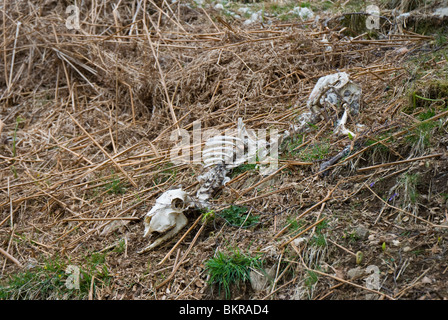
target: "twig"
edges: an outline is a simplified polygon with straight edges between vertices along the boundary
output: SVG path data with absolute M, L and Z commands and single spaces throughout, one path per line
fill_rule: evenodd
M 418 284 L 418 281 L 432 268 L 428 268 L 428 269 L 424 271 L 421 275 L 414 280 L 412 284 L 403 289 L 394 296 L 394 298 L 400 298 L 405 292 Z
M 335 187 L 331 190 L 328 193 L 325 198 L 308 209 L 303 212 L 302 214 L 295 218 L 296 221 L 308 213 L 314 210 L 314 209 L 322 204 L 327 201 L 331 199 L 331 196 L 341 182 L 340 180 Z M 274 240 L 286 231 L 291 225 L 291 223 L 290 223 L 287 225 L 274 236 L 273 239 Z
M 164 271 L 170 269 L 174 270 L 172 269 L 177 265 L 175 264 L 174 264 L 171 266 L 164 267 L 155 271 L 151 273 L 149 273 L 143 276 L 142 278 L 145 278 Z M 185 260 L 180 264 L 182 265 L 190 261 L 191 260 L 190 258 Z
M 88 300 L 93 300 L 94 294 L 94 283 L 95 277 L 93 274 L 91 280 L 90 288 L 88 296 Z
M 277 292 L 281 289 L 292 283 L 293 283 L 300 277 L 298 276 L 295 277 L 291 280 L 279 287 L 274 291 L 273 291 L 267 295 L 262 298 L 261 299 L 261 300 L 265 300 L 269 297 Z
M 141 220 L 140 218 L 136 217 L 112 217 L 110 218 L 69 218 L 61 220 L 64 222 L 73 221 L 105 221 L 124 220 Z
M 344 159 L 340 162 L 336 164 L 332 165 L 327 168 L 328 169 L 341 165 L 352 159 L 360 154 L 364 153 L 367 150 L 378 144 L 382 144 L 382 143 L 387 141 L 390 139 L 402 136 L 411 130 L 425 123 L 431 122 L 448 115 L 448 111 L 445 111 L 441 113 L 423 121 L 421 121 L 401 131 L 395 133 L 383 139 L 376 141 L 376 142 L 369 145 L 360 150 Z M 323 171 L 321 171 L 317 174 L 319 174 Z
M 203 214 L 201 214 L 196 220 L 193 224 L 184 234 L 171 249 L 165 256 L 158 264 L 159 265 L 163 264 L 166 260 L 172 253 L 180 244 L 191 231 L 201 220 L 203 216 Z
M 8 92 L 10 91 L 12 84 L 12 80 L 13 70 L 15 61 L 15 55 L 16 51 L 17 43 L 18 36 L 21 23 L 19 20 L 17 23 L 16 29 L 16 33 L 14 41 L 14 47 L 11 60 L 11 64 L 9 76 L 8 87 Z M 5 64 L 5 68 L 6 70 L 6 66 Z
M 214 22 L 209 15 L 205 9 L 201 6 L 201 9 L 205 15 L 206 15 L 208 19 L 213 25 L 218 32 L 221 33 L 221 31 Z
M 326 219 L 326 217 L 325 217 L 314 223 L 290 239 L 286 241 L 279 246 L 279 248 L 282 248 L 297 238 L 311 229 Z
M 286 274 L 287 270 L 291 267 L 292 263 L 293 262 L 289 261 L 288 265 L 284 268 L 281 274 L 277 277 L 277 274 L 276 277 L 273 284 L 272 283 L 272 288 L 271 292 L 272 292 L 276 291 L 274 289 L 277 284 L 283 276 L 284 275 Z
M 366 184 L 364 184 L 366 188 L 370 190 L 375 196 L 376 197 L 389 207 L 394 209 L 419 220 L 428 224 L 432 227 L 447 228 L 448 228 L 448 226 L 442 225 L 436 225 L 430 222 L 411 213 L 397 207 L 391 205 L 385 201 L 379 196 Z
M 138 188 L 138 186 L 126 172 L 114 159 L 112 156 L 110 156 L 108 152 L 87 132 L 81 125 L 71 114 L 67 112 L 68 114 L 77 125 L 94 143 L 115 165 L 126 177 L 135 188 Z
M 241 196 L 252 190 L 261 184 L 271 179 L 284 169 L 288 167 L 288 164 L 286 164 L 268 176 L 262 179 L 258 182 L 250 187 L 240 192 L 239 191 L 240 196 Z
M 199 273 L 192 279 L 191 280 L 179 294 L 174 300 L 179 300 L 180 298 L 184 293 L 190 286 L 190 285 L 200 277 L 202 276 L 202 275 L 205 271 L 205 269 L 204 269 Z M 188 258 L 187 262 L 189 260 Z
M 344 284 L 348 284 L 353 286 L 359 288 L 378 294 L 391 300 L 395 300 L 394 298 L 387 295 L 381 292 L 361 286 L 349 281 L 342 279 L 338 277 L 327 274 L 318 270 L 312 269 L 306 266 L 301 255 L 296 246 L 292 245 L 292 247 L 297 253 L 300 256 L 302 265 L 303 265 L 304 269 L 333 279 L 338 281 Z
M 240 205 L 249 202 L 261 199 L 262 198 L 275 194 L 281 192 L 288 190 L 294 187 L 294 185 L 290 185 L 285 187 L 284 187 L 274 191 L 258 196 L 244 200 L 239 201 L 234 204 L 236 205 Z
M 356 254 L 348 249 L 338 244 L 330 239 L 327 238 L 328 241 L 336 246 L 341 249 L 345 251 L 354 256 L 356 256 Z
M 180 260 L 178 264 L 174 267 L 172 272 L 168 278 L 158 285 L 157 284 L 156 289 L 158 289 L 162 287 L 168 283 L 173 277 L 177 271 L 177 270 L 184 260 L 191 250 L 197 239 L 203 230 L 204 230 L 206 223 L 204 222 L 199 230 L 190 244 L 190 245 Z
M 318 270 L 312 269 L 305 266 L 304 267 L 308 270 L 316 273 L 333 279 L 343 283 L 346 284 L 372 292 L 378 294 L 391 300 L 395 300 L 395 298 L 388 295 L 379 291 L 365 287 L 362 286 L 343 279 L 325 273 Z
M 150 34 L 146 25 L 145 19 L 144 18 L 143 23 L 147 38 L 149 44 L 159 72 L 160 78 L 164 91 L 166 97 L 166 101 L 168 105 L 171 115 L 174 124 L 176 124 L 178 131 L 180 128 L 178 122 L 173 106 L 171 102 L 172 100 L 169 95 L 166 83 L 164 74 L 160 65 L 158 56 L 157 56 L 151 39 Z
M 277 269 L 276 267 L 276 272 L 272 286 L 271 290 L 271 294 L 274 290 L 278 280 L 277 279 L 280 267 L 281 261 L 282 263 L 282 259 L 284 252 L 284 250 L 283 249 L 278 260 Z
M 314 162 L 306 162 L 291 160 L 279 160 L 280 163 L 286 163 L 287 166 L 309 166 L 314 165 Z

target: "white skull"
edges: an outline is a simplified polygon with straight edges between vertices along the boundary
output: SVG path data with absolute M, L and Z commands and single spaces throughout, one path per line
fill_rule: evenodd
M 147 237 L 155 232 L 162 235 L 138 253 L 142 253 L 152 249 L 173 237 L 186 225 L 188 221 L 183 212 L 191 206 L 191 200 L 187 193 L 180 188 L 178 189 L 169 190 L 163 193 L 160 197 L 156 199 L 156 202 L 152 209 L 146 214 L 144 221 L 145 228 L 143 237 Z

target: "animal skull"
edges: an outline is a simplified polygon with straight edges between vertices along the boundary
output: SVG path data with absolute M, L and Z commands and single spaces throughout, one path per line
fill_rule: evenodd
M 175 236 L 183 227 L 185 227 L 188 221 L 183 212 L 191 206 L 192 202 L 190 198 L 186 192 L 180 188 L 178 189 L 169 190 L 163 193 L 160 197 L 156 199 L 156 203 L 146 215 L 144 221 L 145 228 L 143 237 L 147 237 L 155 232 L 161 235 L 158 238 L 143 249 L 138 253 L 143 253 L 152 249 Z
M 307 102 L 307 105 L 310 111 L 316 114 L 320 113 L 321 106 L 326 102 L 332 103 L 334 105 L 345 103 L 349 104 L 350 110 L 353 114 L 357 114 L 359 111 L 359 102 L 361 94 L 361 90 L 359 86 L 349 79 L 348 73 L 343 72 L 340 72 L 328 75 L 320 78 L 313 89 Z

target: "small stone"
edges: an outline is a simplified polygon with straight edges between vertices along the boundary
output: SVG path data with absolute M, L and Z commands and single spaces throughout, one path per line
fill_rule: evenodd
M 425 284 L 431 284 L 432 282 L 432 281 L 429 277 L 425 276 L 422 280 L 421 282 Z
M 255 270 L 257 271 L 252 270 L 250 273 L 250 281 L 251 285 L 255 292 L 256 291 L 261 291 L 265 289 L 269 286 L 270 282 L 270 278 L 271 280 L 275 274 L 275 266 L 272 266 L 270 269 L 266 270 Z
M 400 47 L 402 48 L 395 49 L 393 52 L 398 55 L 402 55 L 410 51 L 409 50 L 409 49 L 405 47 Z
M 408 246 L 404 247 L 403 250 L 404 252 L 408 252 L 412 250 L 412 248 Z
M 400 241 L 396 240 L 392 240 L 392 245 L 396 247 L 399 247 L 400 245 Z
M 291 242 L 296 246 L 300 246 L 299 245 L 306 240 L 306 238 L 302 237 L 300 237 L 295 239 Z
M 34 258 L 30 258 L 26 264 L 25 263 L 25 268 L 26 270 L 30 270 L 34 268 L 38 265 L 38 261 Z
M 347 276 L 349 279 L 353 279 L 362 276 L 364 273 L 364 271 L 359 267 L 355 268 L 354 268 L 347 271 Z
M 358 226 L 354 229 L 356 230 L 354 230 L 356 234 L 361 240 L 365 240 L 369 235 L 369 231 L 365 226 L 361 225 Z
M 378 294 L 366 294 L 365 299 L 368 300 L 378 300 L 379 296 Z

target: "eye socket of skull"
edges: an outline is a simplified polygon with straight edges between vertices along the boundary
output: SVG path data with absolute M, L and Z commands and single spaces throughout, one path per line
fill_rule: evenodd
M 177 209 L 183 209 L 184 207 L 184 201 L 180 198 L 176 198 L 174 199 L 173 199 L 171 204 L 172 208 Z

